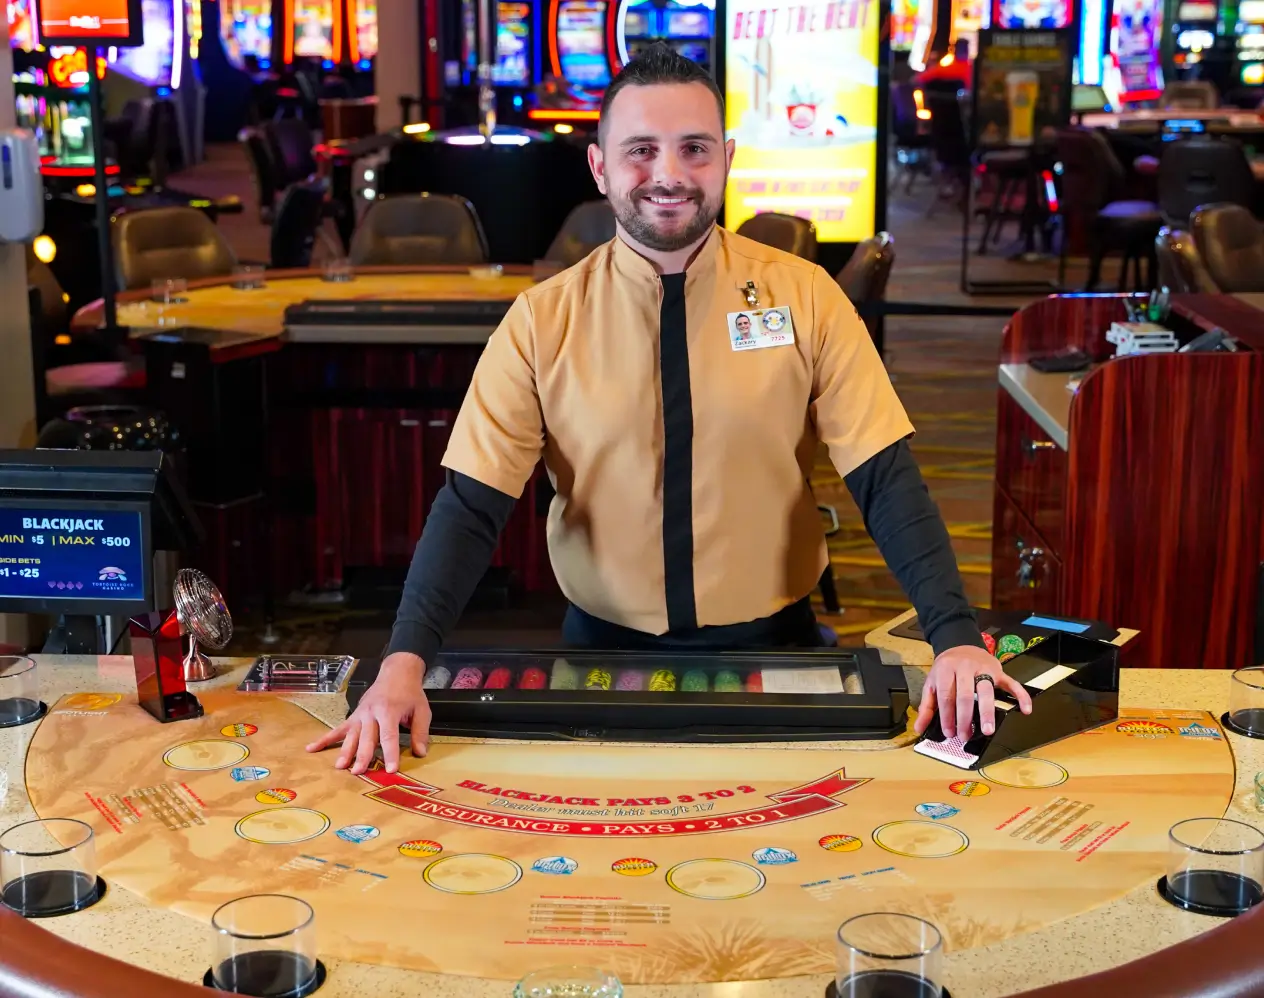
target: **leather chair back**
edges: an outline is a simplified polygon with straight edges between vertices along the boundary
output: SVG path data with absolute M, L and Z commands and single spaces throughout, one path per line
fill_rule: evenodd
M 1094 129 L 1073 127 L 1057 129 L 1055 141 L 1057 157 L 1062 166 L 1061 183 L 1061 200 L 1070 210 L 1087 215 L 1095 214 L 1120 193 L 1125 176 L 1123 167 L 1104 134 Z
M 1220 289 L 1215 284 L 1203 263 L 1190 232 L 1165 226 L 1160 229 L 1155 244 L 1158 267 L 1158 277 L 1159 287 L 1175 293 L 1219 293 Z
M 207 998 L 224 992 L 172 979 L 100 954 L 69 942 L 0 905 L 0 998 L 178 998 Z
M 616 234 L 614 213 L 608 201 L 603 199 L 581 203 L 571 210 L 545 255 L 546 260 L 559 263 L 565 267 L 573 266 L 599 246 L 611 241 Z
M 276 173 L 275 184 L 277 189 L 283 189 L 292 183 L 304 180 L 313 175 L 317 169 L 313 151 L 315 142 L 312 131 L 302 118 L 287 117 L 268 121 L 263 127 L 271 151 Z
M 1216 138 L 1197 137 L 1168 143 L 1160 160 L 1157 183 L 1159 203 L 1167 224 L 1181 227 L 1189 224 L 1192 211 L 1202 205 L 1225 202 L 1251 207 L 1255 201 L 1256 182 L 1244 150 L 1235 142 Z
M 895 257 L 894 240 L 890 233 L 884 231 L 858 243 L 851 257 L 835 278 L 852 304 L 858 306 L 883 300 Z M 877 315 L 863 315 L 862 320 L 873 339 L 878 319 Z
M 737 229 L 737 234 L 813 262 L 817 259 L 817 239 L 815 225 L 810 220 L 782 213 L 767 212 L 758 214 L 744 221 Z
M 962 180 L 966 179 L 970 166 L 971 148 L 955 83 L 948 87 L 932 87 L 928 85 L 923 89 L 925 107 L 932 114 L 929 124 L 930 142 L 935 160 L 949 175 Z
M 456 195 L 423 193 L 419 195 L 402 195 L 386 197 L 373 202 L 354 233 L 349 255 L 352 263 L 359 266 L 382 265 L 475 264 L 487 262 L 487 242 L 475 210 L 468 200 Z
M 1219 93 L 1214 84 L 1207 80 L 1188 80 L 1169 83 L 1164 89 L 1159 99 L 1159 107 L 1165 109 L 1210 110 L 1217 108 L 1220 103 Z
M 1244 207 L 1234 204 L 1212 204 L 1200 208 L 1191 215 L 1191 229 L 1198 253 L 1216 287 L 1225 293 L 1264 292 L 1264 226 Z
M 238 261 L 233 251 L 213 222 L 202 212 L 191 207 L 174 206 L 127 212 L 116 216 L 112 223 L 118 285 L 123 290 L 148 288 L 153 280 L 168 278 L 193 279 L 231 274 Z
M 314 244 L 325 214 L 324 187 L 316 181 L 292 184 L 283 195 L 272 220 L 271 231 L 270 264 L 273 269 L 305 268 L 310 266 Z
M 263 131 L 258 128 L 246 127 L 239 134 L 239 141 L 245 149 L 250 170 L 252 184 L 258 201 L 260 221 L 270 225 L 275 208 L 276 194 L 279 188 L 277 181 L 277 169 L 269 142 Z

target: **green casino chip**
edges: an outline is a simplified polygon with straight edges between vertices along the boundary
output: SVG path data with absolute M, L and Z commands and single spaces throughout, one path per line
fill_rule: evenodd
M 1002 655 L 1007 653 L 1018 654 L 1025 650 L 1025 643 L 1021 637 L 1015 634 L 1006 634 L 1000 638 L 997 647 L 997 654 L 998 658 Z
M 687 670 L 682 677 L 681 688 L 682 692 L 706 692 L 709 688 L 709 681 L 707 673 L 703 670 Z
M 714 684 L 714 691 L 721 693 L 742 692 L 743 686 L 740 676 L 732 670 L 723 670 L 716 673 Z

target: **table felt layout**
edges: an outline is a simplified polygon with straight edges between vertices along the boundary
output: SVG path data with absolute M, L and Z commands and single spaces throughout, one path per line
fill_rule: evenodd
M 467 274 L 395 274 L 361 274 L 346 282 L 326 282 L 318 276 L 270 279 L 263 288 L 237 289 L 231 283 L 191 289 L 183 294 L 186 302 L 164 306 L 152 301 L 126 302 L 118 305 L 118 321 L 144 335 L 158 328 L 191 326 L 226 330 L 261 336 L 275 336 L 282 332 L 286 307 L 313 299 L 479 300 L 511 300 L 535 283 L 530 276 L 506 275 L 494 278 L 477 278 Z
M 1223 814 L 1232 794 L 1234 765 L 1225 737 L 1212 715 L 1198 711 L 1123 711 L 1119 720 L 978 772 L 964 772 L 901 748 L 882 751 L 439 742 L 422 761 L 405 756 L 400 775 L 374 770 L 360 778 L 332 768 L 333 756 L 302 749 L 326 727 L 300 707 L 270 695 L 202 691 L 206 717 L 163 726 L 123 695 L 80 693 L 61 698 L 36 730 L 26 762 L 30 798 L 39 815 L 81 818 L 93 825 L 103 878 L 207 923 L 218 904 L 244 894 L 274 892 L 300 895 L 316 908 L 319 948 L 329 957 L 505 980 L 556 963 L 601 963 L 627 983 L 708 982 L 794 976 L 833 970 L 833 932 L 850 914 L 899 910 L 930 919 L 944 932 L 948 949 L 979 948 L 1101 905 L 1164 874 L 1169 827 L 1180 819 Z

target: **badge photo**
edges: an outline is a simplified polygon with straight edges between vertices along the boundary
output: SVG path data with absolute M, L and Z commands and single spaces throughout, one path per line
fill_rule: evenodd
M 728 313 L 727 320 L 732 349 L 738 351 L 794 344 L 793 324 L 788 306 L 762 309 L 753 309 L 741 312 Z

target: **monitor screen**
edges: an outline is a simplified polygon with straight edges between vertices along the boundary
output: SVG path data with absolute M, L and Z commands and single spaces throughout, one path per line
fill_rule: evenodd
M 651 33 L 650 16 L 647 11 L 639 10 L 628 10 L 625 15 L 624 24 L 626 38 L 645 36 Z
M 562 0 L 558 7 L 557 30 L 557 47 L 563 76 L 570 82 L 581 85 L 602 87 L 610 83 L 610 72 L 605 52 L 605 26 L 608 5 L 602 0 Z
M 136 604 L 146 601 L 145 520 L 139 509 L 95 508 L 85 503 L 62 504 L 0 500 L 0 599 L 43 600 L 53 607 L 62 602 L 90 600 Z
M 1103 111 L 1109 109 L 1109 99 L 1103 87 L 1096 85 L 1077 85 L 1072 88 L 1071 107 L 1072 111 L 1078 113 Z
M 531 81 L 531 71 L 529 59 L 530 35 L 530 4 L 519 2 L 505 2 L 498 3 L 498 19 L 496 37 L 496 58 L 493 68 L 493 83 L 521 87 L 529 86 Z
M 119 48 L 111 52 L 110 68 L 147 85 L 158 87 L 179 86 L 179 79 L 173 81 L 174 48 L 177 32 L 183 35 L 183 15 L 182 4 L 167 0 L 142 0 L 142 12 L 144 43 L 136 48 Z
M 141 41 L 141 21 L 138 0 L 41 0 L 38 6 L 39 18 L 39 34 L 44 45 L 138 45 Z
M 272 56 L 272 6 L 270 0 L 221 0 L 221 36 L 228 59 L 236 67 L 243 68 L 246 57 L 252 57 L 266 67 Z
M 333 40 L 334 7 L 332 0 L 294 0 L 292 11 L 293 20 L 291 28 L 292 52 L 293 57 L 329 60 L 334 59 Z
M 1178 5 L 1176 19 L 1178 21 L 1215 21 L 1218 17 L 1218 5 L 1214 2 L 1202 2 L 1202 0 L 1186 0 Z
M 378 49 L 378 0 L 352 0 L 353 14 L 352 37 L 356 43 L 353 58 L 358 61 L 375 59 Z
M 710 13 L 703 10 L 677 10 L 667 12 L 665 34 L 669 37 L 710 37 L 712 33 Z
M 11 48 L 27 52 L 34 51 L 38 43 L 38 35 L 34 10 L 34 0 L 8 0 L 7 7 Z

